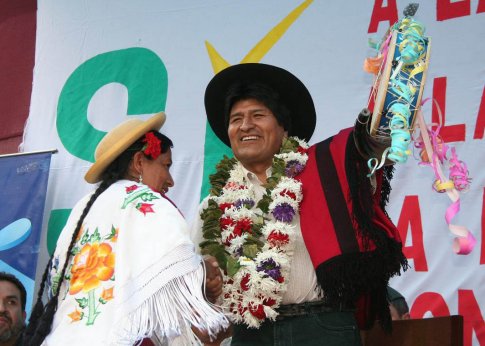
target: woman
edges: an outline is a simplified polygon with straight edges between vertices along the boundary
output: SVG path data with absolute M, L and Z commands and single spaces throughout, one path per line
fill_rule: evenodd
M 84 177 L 88 183 L 101 183 L 94 193 L 83 198 L 74 208 L 59 238 L 55 252 L 43 277 L 36 305 L 33 310 L 26 336 L 26 345 L 134 345 L 146 337 L 160 340 L 181 337 L 184 344 L 197 342 L 196 336 L 205 342 L 228 324 L 225 317 L 206 302 L 201 291 L 204 279 L 204 267 L 189 238 L 185 220 L 165 194 L 174 183 L 169 171 L 171 164 L 171 140 L 158 132 L 165 120 L 165 113 L 159 113 L 147 120 L 131 119 L 121 124 L 106 135 L 96 149 L 94 163 Z M 49 287 L 50 299 L 44 310 L 41 300 L 47 282 Z M 216 280 L 211 283 L 215 287 Z

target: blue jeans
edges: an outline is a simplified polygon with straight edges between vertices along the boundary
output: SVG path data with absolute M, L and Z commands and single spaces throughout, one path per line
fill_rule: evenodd
M 230 346 L 315 346 L 319 345 L 332 346 L 357 346 L 361 345 L 360 333 L 355 320 L 354 313 L 350 311 L 340 311 L 336 312 L 325 312 L 301 316 L 289 317 L 273 322 L 268 321 L 263 323 L 259 329 L 250 329 L 243 325 L 234 325 L 232 342 Z

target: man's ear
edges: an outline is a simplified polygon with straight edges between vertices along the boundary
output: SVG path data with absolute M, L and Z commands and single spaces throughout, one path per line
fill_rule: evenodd
M 25 309 L 22 313 L 22 317 L 25 323 L 26 317 L 26 312 Z

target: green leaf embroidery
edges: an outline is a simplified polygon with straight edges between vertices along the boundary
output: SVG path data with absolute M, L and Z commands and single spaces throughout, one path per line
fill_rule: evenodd
M 87 307 L 88 303 L 88 299 L 84 297 L 84 298 L 75 299 L 77 302 L 80 308 L 83 309 L 86 307 Z

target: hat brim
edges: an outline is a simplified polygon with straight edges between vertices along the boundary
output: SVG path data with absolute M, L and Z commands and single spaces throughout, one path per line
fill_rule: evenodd
M 258 63 L 245 63 L 231 66 L 223 70 L 214 76 L 207 86 L 205 93 L 205 106 L 208 121 L 212 129 L 219 139 L 228 146 L 230 146 L 230 142 L 228 137 L 224 111 L 226 94 L 228 90 L 233 84 L 238 82 L 246 84 L 253 83 L 257 83 L 266 84 L 278 92 L 282 100 L 285 100 L 285 106 L 290 110 L 292 122 L 289 135 L 298 137 L 309 141 L 314 131 L 316 124 L 316 112 L 312 98 L 308 90 L 302 82 L 295 76 L 286 70 L 275 66 Z
M 96 158 L 94 162 L 85 175 L 85 180 L 89 183 L 93 184 L 99 182 L 101 179 L 101 175 L 108 166 L 122 153 L 139 138 L 146 133 L 153 130 L 158 131 L 163 125 L 167 117 L 163 111 L 154 115 L 146 121 L 142 121 L 138 123 L 127 133 L 121 138 L 114 143 L 98 158 Z M 102 139 L 98 146 L 102 143 Z M 116 130 L 115 127 L 112 131 Z

